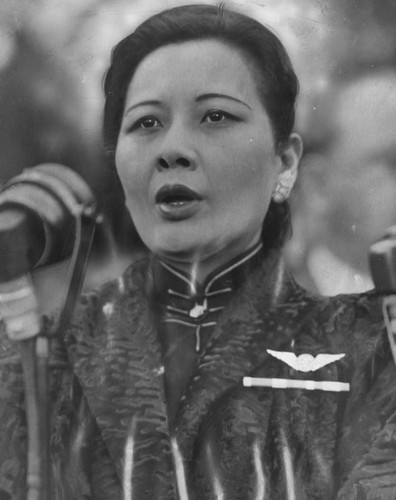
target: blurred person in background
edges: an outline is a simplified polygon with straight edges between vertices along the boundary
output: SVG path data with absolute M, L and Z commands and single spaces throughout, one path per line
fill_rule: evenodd
M 338 81 L 316 106 L 308 132 L 308 150 L 300 171 L 299 182 L 291 202 L 293 209 L 293 237 L 287 250 L 287 255 L 297 280 L 310 288 L 326 295 L 360 292 L 373 288 L 368 265 L 368 250 L 371 244 L 383 236 L 387 228 L 396 223 L 396 72 L 392 67 L 350 76 L 349 81 Z

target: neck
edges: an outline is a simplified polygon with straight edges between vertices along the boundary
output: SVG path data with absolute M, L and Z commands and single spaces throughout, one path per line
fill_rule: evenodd
M 192 282 L 203 284 L 210 275 L 223 266 L 227 265 L 239 257 L 259 250 L 262 246 L 261 240 L 248 248 L 248 249 L 232 253 L 233 254 L 227 253 L 227 258 L 215 258 L 201 259 L 199 255 L 196 255 L 195 258 L 187 261 L 176 259 L 172 259 L 165 257 L 161 257 L 161 260 L 177 270 L 191 277 Z

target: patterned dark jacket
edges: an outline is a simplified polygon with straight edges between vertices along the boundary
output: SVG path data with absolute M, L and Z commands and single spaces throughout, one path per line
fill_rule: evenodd
M 54 500 L 157 500 L 186 499 L 347 500 L 388 500 L 396 498 L 396 371 L 390 357 L 378 299 L 372 294 L 326 298 L 312 296 L 287 277 L 280 262 L 269 259 L 240 289 L 223 315 L 199 362 L 178 412 L 173 429 L 169 430 L 163 384 L 163 367 L 150 299 L 151 279 L 149 262 L 136 263 L 120 278 L 82 297 L 72 327 L 62 342 L 54 342 L 52 378 L 52 427 L 51 440 Z M 3 333 L 0 338 L 0 500 L 23 500 L 25 496 L 26 435 L 21 371 L 18 352 Z M 243 387 L 243 376 L 349 382 L 350 392 Z M 341 358 L 312 372 L 299 371 L 267 351 L 301 354 L 346 354 Z

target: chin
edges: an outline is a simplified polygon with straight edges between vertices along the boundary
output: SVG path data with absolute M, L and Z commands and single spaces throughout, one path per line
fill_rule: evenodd
M 158 231 L 155 238 L 147 242 L 146 244 L 153 254 L 173 260 L 179 260 L 185 262 L 190 262 L 196 259 L 197 254 L 202 254 L 202 239 L 198 239 L 196 235 L 191 235 L 184 231 L 168 231 Z

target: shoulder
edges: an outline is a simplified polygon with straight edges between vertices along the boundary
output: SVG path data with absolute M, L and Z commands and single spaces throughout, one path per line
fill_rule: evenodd
M 341 348 L 357 356 L 364 353 L 364 357 L 377 351 L 379 345 L 384 343 L 386 339 L 382 309 L 382 299 L 374 292 L 368 292 L 356 294 L 345 294 L 334 296 L 325 296 L 314 294 L 297 285 L 293 282 L 287 300 L 279 306 L 279 316 L 286 314 L 293 319 L 302 335 L 306 335 L 313 339 L 324 340 L 337 348 Z
M 341 294 L 334 296 L 330 296 L 316 295 L 303 289 L 300 293 L 301 300 L 306 306 L 307 310 L 313 314 L 317 319 L 325 322 L 333 322 L 335 326 L 351 325 L 355 324 L 365 328 L 383 326 L 382 303 L 381 298 L 373 291 L 363 293 L 349 294 Z
M 308 319 L 314 319 L 320 322 L 325 322 L 332 321 L 340 325 L 345 324 L 349 324 L 360 321 L 370 323 L 374 325 L 382 324 L 383 320 L 382 311 L 382 300 L 374 291 L 352 294 L 341 294 L 334 296 L 321 295 L 310 291 L 302 287 L 289 277 L 287 288 L 288 289 L 285 300 L 281 302 L 280 308 L 289 308 L 297 313 L 302 317 L 305 315 Z
M 134 304 L 138 306 L 140 302 L 144 301 L 147 295 L 147 289 L 150 287 L 151 275 L 149 268 L 149 259 L 144 258 L 130 265 L 123 274 L 117 278 L 110 281 L 97 288 L 86 292 L 81 296 L 75 309 L 70 327 L 66 336 L 66 343 L 72 342 L 76 337 L 80 337 L 87 334 L 91 335 L 95 335 L 96 330 L 95 326 L 104 322 L 111 316 L 119 316 L 122 311 L 129 311 Z
M 385 329 L 382 308 L 382 299 L 374 292 L 367 292 L 358 294 L 338 295 L 329 299 L 329 306 L 324 309 L 324 317 L 327 317 L 328 324 L 332 324 L 336 330 L 342 331 L 347 343 L 350 349 L 358 356 L 377 351 L 380 343 L 383 343 L 385 336 Z

